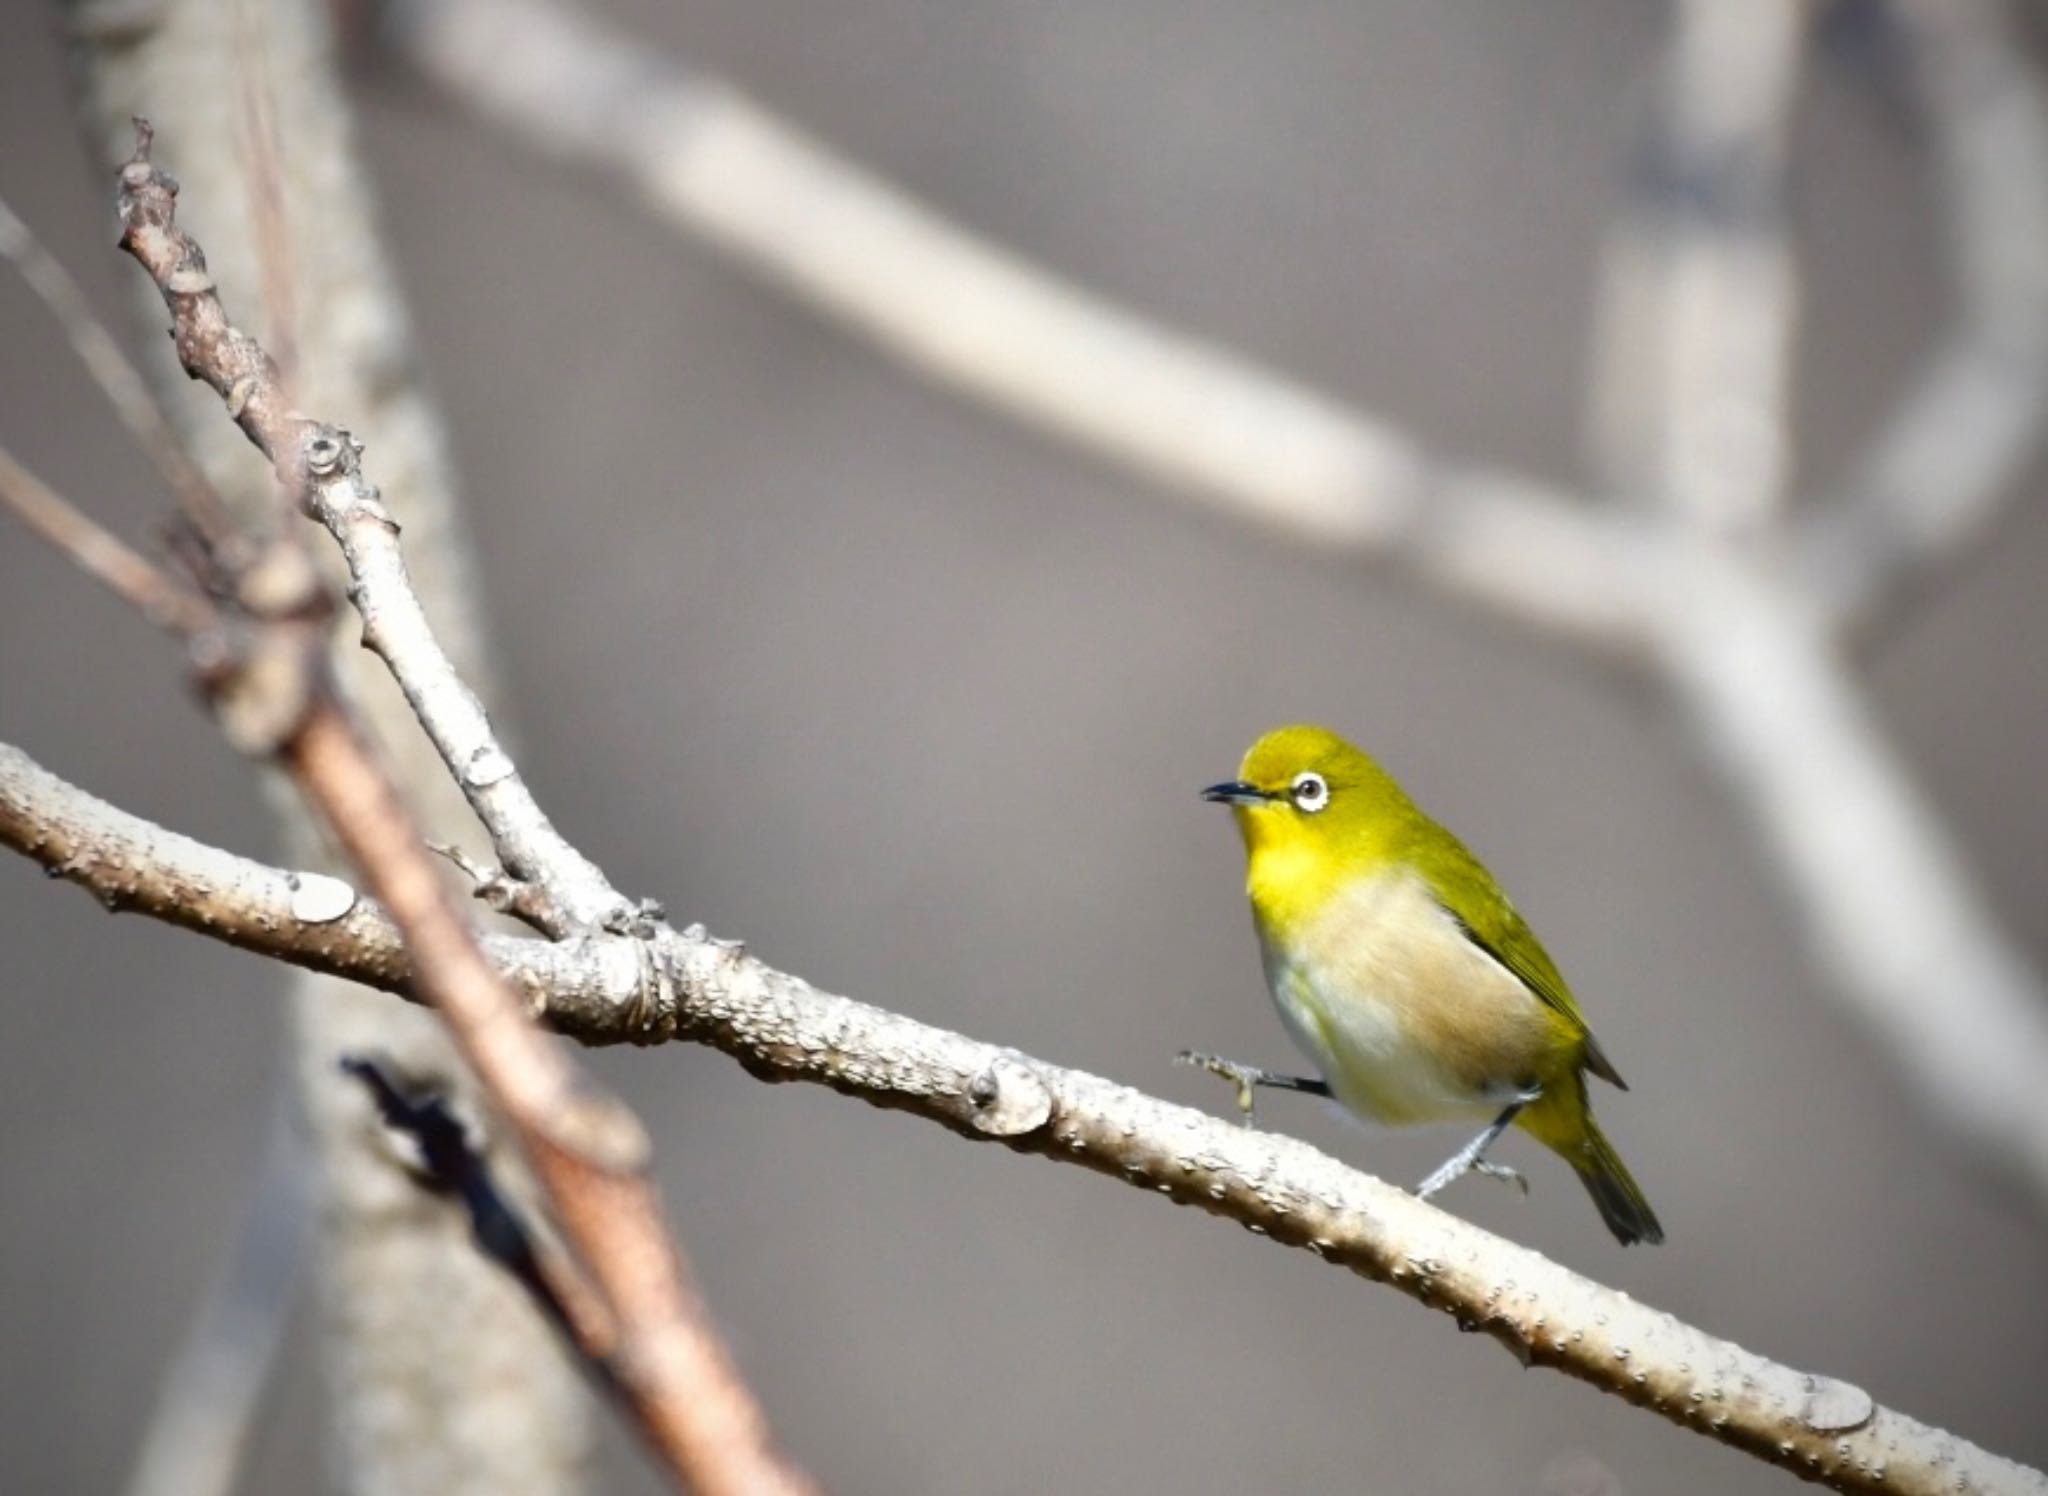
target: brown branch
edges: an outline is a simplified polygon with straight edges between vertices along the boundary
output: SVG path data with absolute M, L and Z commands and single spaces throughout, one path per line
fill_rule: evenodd
M 132 150 L 134 114 L 171 110 L 182 153 L 182 207 L 247 229 L 215 249 L 207 267 L 234 303 L 267 312 L 271 330 L 294 321 L 302 357 L 289 386 L 305 409 L 345 410 L 377 432 L 393 510 L 408 527 L 408 556 L 446 640 L 481 697 L 492 700 L 489 650 L 444 426 L 421 376 L 408 312 L 377 221 L 322 0 L 157 0 L 123 17 L 90 0 L 58 0 L 51 17 L 66 31 L 76 117 L 108 179 Z M 537 1189 L 438 1018 L 310 973 L 294 983 L 287 1046 L 322 1203 L 313 1348 L 322 1365 L 324 1419 L 338 1484 L 353 1492 L 444 1489 L 452 1472 L 504 1496 L 550 1496 L 585 1483 L 594 1410 L 551 1327 L 509 1300 L 501 1272 L 472 1249 L 456 1219 L 413 1202 L 358 1088 L 333 1069 L 337 1054 L 366 1046 L 453 1087 L 467 1115 L 490 1132 L 502 1182 L 539 1213 Z M 221 492 L 231 514 L 313 546 L 317 539 L 287 509 L 273 474 L 211 400 L 196 399 L 163 329 L 161 293 L 133 272 L 119 289 L 141 335 L 130 343 L 185 450 Z M 333 654 L 334 673 L 378 738 L 422 823 L 444 840 L 469 836 L 473 815 L 374 659 L 356 651 Z M 272 803 L 292 863 L 353 879 L 309 809 L 289 795 Z M 245 82 L 267 96 L 276 125 L 268 166 L 254 151 L 236 89 Z M 283 197 L 275 214 L 252 206 L 272 165 Z M 275 291 L 281 261 L 290 280 L 296 317 L 280 312 Z M 237 10 L 262 33 L 255 48 Z
M 486 943 L 492 964 L 558 1029 L 590 1044 L 676 1037 L 717 1047 L 764 1080 L 801 1080 L 936 1122 L 961 1135 L 1084 1167 L 1205 1211 L 1394 1287 L 1499 1342 L 1525 1364 L 1553 1367 L 1688 1428 L 1840 1489 L 1931 1496 L 1957 1489 L 2048 1494 L 2048 1477 L 1875 1403 L 1860 1388 L 1771 1362 L 1483 1231 L 1291 1139 L 1258 1131 L 810 986 L 698 931 L 661 930 L 651 941 L 607 934 L 567 943 L 497 936 Z M 284 873 L 193 842 L 101 803 L 0 744 L 0 840 L 115 908 L 144 912 L 229 943 L 417 998 L 416 969 L 395 926 L 379 908 Z
M 352 1054 L 341 1059 L 341 1068 L 364 1086 L 386 1125 L 412 1139 L 419 1154 L 418 1180 L 426 1190 L 458 1199 L 469 1217 L 472 1237 L 479 1250 L 513 1277 L 574 1350 L 594 1380 L 613 1395 L 619 1395 L 612 1359 L 618 1346 L 618 1328 L 605 1306 L 565 1259 L 545 1247 L 498 1184 L 470 1132 L 438 1091 L 418 1088 L 394 1075 L 377 1059 Z
M 708 1493 L 803 1492 L 811 1487 L 772 1450 L 765 1419 L 712 1328 L 667 1229 L 650 1173 L 651 1146 L 636 1117 L 619 1103 L 590 1089 L 562 1053 L 539 1035 L 479 947 L 395 790 L 338 707 L 319 701 L 280 748 L 278 758 L 322 815 L 405 934 L 416 981 L 442 1016 L 521 1145 L 558 1218 L 607 1304 L 616 1328 L 616 1344 L 604 1362 L 646 1437 L 689 1488 Z
M 67 555 L 78 567 L 141 612 L 153 624 L 187 636 L 211 627 L 215 617 L 204 599 L 93 520 L 24 467 L 4 448 L 0 448 L 0 500 L 50 544 Z

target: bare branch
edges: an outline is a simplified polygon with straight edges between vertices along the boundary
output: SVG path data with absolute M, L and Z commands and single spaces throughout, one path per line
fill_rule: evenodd
M 539 996 L 555 1026 L 593 1042 L 649 1039 L 650 1027 L 723 1050 L 763 1079 L 811 1081 L 876 1105 L 918 1114 L 964 1136 L 1079 1165 L 1200 1209 L 1394 1287 L 1499 1342 L 1526 1364 L 1553 1367 L 1701 1433 L 1843 1490 L 1932 1495 L 1965 1488 L 2000 1493 L 2048 1493 L 2048 1477 L 1876 1404 L 1857 1387 L 1776 1364 L 1599 1285 L 1285 1137 L 1265 1133 L 811 987 L 701 933 L 661 930 L 651 942 L 613 935 L 560 944 L 500 936 L 487 947 L 509 981 Z M 212 937 L 393 990 L 410 991 L 415 971 L 394 926 L 374 907 L 360 904 L 329 924 L 291 917 L 289 875 L 183 839 L 108 807 L 0 746 L 0 840 L 115 906 L 166 916 Z
M 421 1000 L 400 929 L 386 912 L 348 883 L 322 873 L 278 869 L 204 845 L 112 807 L 36 765 L 17 748 L 0 743 L 0 841 L 37 861 L 50 875 L 82 886 L 111 911 L 133 911 L 293 965 Z M 491 960 L 532 1011 L 586 1043 L 621 1042 L 645 1036 L 621 1017 L 633 1011 L 645 964 L 630 941 L 609 939 L 552 943 L 488 933 L 480 937 Z
M 1847 678 L 1818 607 L 1734 559 L 1708 553 L 1669 578 L 1661 659 L 1709 760 L 1731 786 L 1798 912 L 1797 927 L 1853 1017 L 1878 1036 L 1922 1105 L 2027 1188 L 2033 1200 L 2048 1199 L 2048 1111 L 2041 1106 L 2041 1078 L 2048 1075 L 2048 996 L 2014 943 L 1994 922 L 1966 864 Z
M 152 0 L 144 7 L 61 0 L 50 9 L 66 33 L 77 118 L 109 176 L 133 148 L 133 116 L 163 117 L 180 139 L 184 206 L 251 229 L 215 246 L 207 268 L 231 300 L 296 324 L 301 360 L 289 387 L 304 408 L 344 412 L 377 432 L 390 509 L 408 527 L 408 559 L 447 646 L 482 699 L 492 700 L 488 643 L 443 424 L 423 380 L 403 294 L 383 245 L 323 0 L 247 0 L 263 31 L 259 50 L 235 15 L 238 0 Z M 310 972 L 294 983 L 285 1045 L 313 1143 L 322 1206 L 314 1328 L 334 1485 L 355 1494 L 481 1487 L 503 1496 L 558 1496 L 588 1484 L 591 1407 L 552 1329 L 525 1308 L 500 1270 L 477 1255 L 454 1216 L 428 1207 L 391 1166 L 391 1152 L 359 1088 L 334 1068 L 339 1053 L 369 1049 L 458 1088 L 467 1115 L 504 1137 L 438 1018 Z M 196 399 L 166 337 L 159 290 L 138 274 L 125 283 L 142 336 L 132 346 L 181 443 L 224 496 L 231 515 L 311 546 L 303 525 L 283 514 L 277 479 L 209 400 Z M 433 836 L 468 837 L 474 816 L 380 664 L 362 651 L 340 651 L 330 629 L 320 640 Z M 312 816 L 285 797 L 271 800 L 294 864 L 350 876 Z M 260 88 L 276 116 L 271 152 L 247 135 L 237 89 Z M 537 1209 L 535 1188 L 513 1148 L 496 1147 L 503 1182 Z M 283 201 L 275 214 L 252 210 L 252 175 L 275 168 Z M 279 263 L 287 270 L 296 319 L 275 307 Z
M 653 1447 L 688 1488 L 715 1496 L 803 1492 L 812 1489 L 772 1448 L 765 1419 L 712 1328 L 677 1249 L 669 1237 L 650 1172 L 651 1144 L 630 1110 L 595 1091 L 526 1019 L 512 990 L 490 965 L 425 851 L 409 814 L 345 716 L 328 700 L 317 702 L 280 749 L 277 757 L 322 815 L 401 928 L 420 984 L 521 1144 L 563 1228 L 602 1293 L 616 1327 L 616 1347 L 606 1361 L 609 1378 Z
M 617 175 L 657 216 L 713 242 L 937 379 L 1253 525 L 1345 554 L 1396 556 L 1458 592 L 1606 649 L 1628 649 L 1640 622 L 1632 530 L 1594 522 L 1569 495 L 1440 460 L 1391 425 L 1192 337 L 1166 329 L 1062 281 L 933 213 L 716 81 L 679 68 L 549 0 L 392 0 L 386 30 L 410 61 L 444 87 L 545 152 Z M 1532 543 L 1546 564 L 1524 560 Z
M 546 887 L 564 926 L 550 933 L 569 935 L 619 916 L 623 902 L 597 869 L 554 830 L 495 738 L 482 704 L 458 674 L 425 618 L 397 542 L 398 525 L 355 461 L 362 448 L 347 433 L 307 418 L 295 408 L 273 362 L 254 338 L 228 320 L 199 246 L 175 223 L 175 182 L 149 162 L 146 134 L 122 174 L 122 243 L 162 290 L 181 364 L 220 395 L 238 425 L 340 544 L 355 583 L 353 596 L 363 620 L 364 643 L 384 658 L 511 873 Z
M 1904 403 L 1886 424 L 1842 492 L 1815 514 L 1798 537 L 1808 582 L 1837 620 L 1867 625 L 1875 610 L 1966 552 L 2021 491 L 2018 480 L 2040 446 L 2048 401 L 2048 119 L 2039 80 L 2008 31 L 2005 9 L 1994 0 L 1897 0 L 1892 11 L 1910 41 L 1916 94 L 1933 134 L 1935 181 L 1944 208 L 1957 308 L 1952 326 Z

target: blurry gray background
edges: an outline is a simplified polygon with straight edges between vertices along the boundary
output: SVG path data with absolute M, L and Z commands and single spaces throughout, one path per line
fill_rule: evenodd
M 1890 1073 L 1822 997 L 1751 842 L 1652 692 L 1387 572 L 1320 561 L 1173 502 L 927 386 L 586 182 L 534 163 L 382 65 L 357 67 L 366 146 L 466 485 L 527 774 L 559 823 L 621 882 L 831 988 L 1212 1108 L 1224 1090 L 1168 1063 L 1182 1045 L 1280 1062 L 1288 1051 L 1261 989 L 1230 825 L 1194 797 L 1268 724 L 1310 716 L 1355 734 L 1491 861 L 1560 960 L 1633 1089 L 1602 1112 L 1671 1231 L 1666 1247 L 1621 1252 L 1556 1162 L 1511 1142 L 1535 1195 L 1461 1184 L 1447 1205 L 1698 1324 L 2034 1463 L 2048 1462 L 2048 1239 L 2040 1219 L 1909 1112 Z M 952 213 L 1078 279 L 1406 422 L 1441 448 L 1575 481 L 1594 261 L 1661 15 L 1622 0 L 1356 0 L 1258 5 L 917 0 L 643 0 L 601 8 L 724 74 Z M 719 1317 L 793 1452 L 840 1491 L 1540 1492 L 1603 1465 L 1628 1492 L 1786 1490 L 1788 1477 L 1507 1356 L 1404 1299 L 1143 1194 L 804 1088 L 761 1086 L 717 1054 L 674 1048 L 596 1057 L 654 1128 L 669 1202 Z M 164 1364 L 231 1235 L 279 1083 L 279 974 L 255 959 L 95 907 L 11 856 L 0 865 L 0 1458 L 12 1489 L 99 1491 L 122 1478 Z M 2047 963 L 2048 506 L 2024 497 L 1992 546 L 1886 631 L 1866 667 L 1877 705 L 2033 959 Z M 184 698 L 172 650 L 11 525 L 0 529 L 0 734 L 93 790 L 189 833 L 260 854 L 271 836 L 256 780 Z M 1883 412 L 1941 313 L 1937 255 L 1912 130 L 1854 65 L 1822 60 L 1802 126 L 1795 188 L 1810 330 L 1798 388 L 1802 477 L 1823 481 Z M 118 312 L 108 184 L 88 178 L 44 7 L 0 6 L 0 189 Z M 25 292 L 0 276 L 0 441 L 134 535 L 166 504 Z M 266 1405 L 248 1489 L 303 1487 L 318 1474 L 317 1375 L 301 1328 Z M 1375 1135 L 1286 1096 L 1261 1116 L 1398 1181 L 1416 1177 L 1459 1140 L 1450 1133 Z M 638 1455 L 608 1432 L 608 1487 L 649 1489 Z

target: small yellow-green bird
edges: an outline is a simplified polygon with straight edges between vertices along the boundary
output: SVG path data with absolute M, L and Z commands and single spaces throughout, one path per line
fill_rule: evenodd
M 1612 1233 L 1624 1244 L 1663 1240 L 1658 1218 L 1592 1116 L 1585 1074 L 1627 1087 L 1592 1035 L 1557 967 L 1485 867 L 1458 839 L 1423 812 L 1372 758 L 1327 729 L 1299 724 L 1268 733 L 1250 748 L 1235 780 L 1204 789 L 1204 799 L 1231 805 L 1248 852 L 1247 884 L 1268 984 L 1287 1030 L 1321 1071 L 1321 1079 L 1281 1075 L 1190 1052 L 1181 1058 L 1234 1081 L 1249 1120 L 1253 1087 L 1263 1085 L 1332 1097 L 1362 1118 L 1393 1124 L 1491 1116 L 1491 1124 L 1417 1188 L 1425 1199 L 1468 1171 L 1522 1182 L 1514 1171 L 1485 1159 L 1486 1148 L 1515 1124 L 1572 1164 Z

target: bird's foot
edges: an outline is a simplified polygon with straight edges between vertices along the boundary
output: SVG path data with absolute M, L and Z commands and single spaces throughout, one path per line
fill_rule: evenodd
M 1453 1156 L 1418 1185 L 1414 1192 L 1419 1199 L 1428 1200 L 1456 1180 L 1468 1174 L 1478 1174 L 1518 1186 L 1526 1197 L 1529 1190 L 1528 1182 L 1517 1169 L 1484 1158 L 1484 1146 L 1493 1142 L 1493 1137 L 1483 1135 Z
M 1176 1063 L 1206 1071 L 1233 1084 L 1236 1088 L 1236 1102 L 1241 1114 L 1241 1126 L 1254 1128 L 1254 1095 L 1256 1087 L 1269 1078 L 1269 1072 L 1205 1053 L 1185 1049 L 1176 1056 Z
M 1530 1194 L 1530 1185 L 1525 1176 L 1513 1167 L 1482 1158 L 1474 1161 L 1470 1171 L 1518 1187 L 1524 1197 Z

